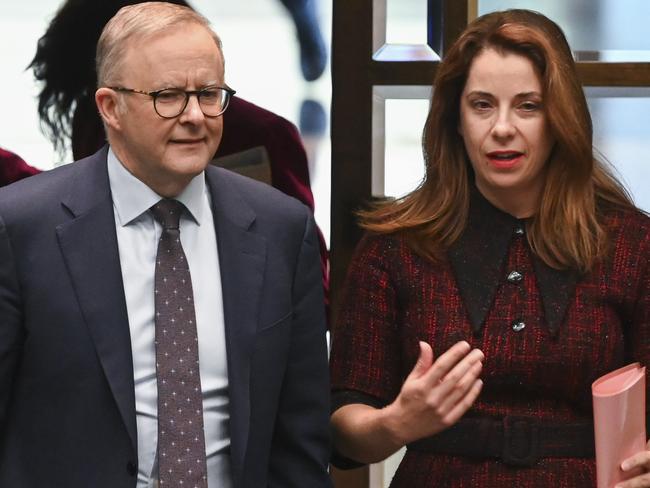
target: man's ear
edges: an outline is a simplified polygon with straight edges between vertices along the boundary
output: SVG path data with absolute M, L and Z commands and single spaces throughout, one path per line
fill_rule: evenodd
M 96 105 L 105 124 L 115 130 L 120 130 L 121 124 L 120 125 L 121 114 L 119 104 L 118 95 L 115 91 L 105 87 L 101 87 L 96 91 L 95 96 Z

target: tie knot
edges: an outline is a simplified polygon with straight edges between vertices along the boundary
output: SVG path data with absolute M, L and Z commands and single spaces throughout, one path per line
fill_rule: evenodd
M 150 208 L 154 217 L 162 226 L 164 230 L 173 229 L 178 229 L 179 227 L 180 216 L 183 208 L 183 204 L 176 200 L 170 199 L 162 199 Z

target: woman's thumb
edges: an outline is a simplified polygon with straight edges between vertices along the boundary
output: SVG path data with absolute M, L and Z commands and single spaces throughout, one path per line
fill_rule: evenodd
M 431 366 L 433 362 L 433 352 L 431 346 L 427 343 L 419 340 L 419 355 L 418 359 L 409 376 L 414 378 L 418 378 L 422 376 Z

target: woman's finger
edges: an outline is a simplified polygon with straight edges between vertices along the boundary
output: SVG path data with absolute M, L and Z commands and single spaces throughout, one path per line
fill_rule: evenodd
M 451 392 L 461 380 L 475 364 L 484 361 L 484 354 L 478 349 L 473 349 L 463 357 L 445 374 L 440 376 L 436 362 L 422 379 L 429 384 L 432 389 L 434 394 L 439 396 L 442 401 Z
M 442 423 L 447 426 L 454 425 L 467 411 L 474 403 L 481 391 L 483 386 L 483 383 L 481 379 L 477 379 L 463 398 L 459 401 L 456 404 L 442 420 Z
M 417 379 L 424 375 L 428 371 L 431 366 L 433 362 L 433 352 L 431 347 L 427 342 L 419 341 L 419 355 L 417 361 L 407 378 L 407 382 L 410 379 Z
M 446 413 L 450 411 L 464 398 L 475 383 L 479 376 L 482 370 L 482 362 L 479 360 L 472 364 L 471 366 L 455 385 L 450 385 L 451 389 L 443 388 L 444 394 L 441 395 L 440 411 Z M 434 395 L 440 395 L 440 391 L 435 391 Z
M 645 469 L 650 469 L 650 451 L 645 450 L 640 452 L 639 452 L 623 461 L 621 465 L 621 468 L 624 472 L 632 470 L 638 467 Z
M 646 450 L 625 459 L 621 465 L 621 469 L 629 475 L 635 472 L 639 473 L 638 475 L 624 482 L 618 483 L 614 488 L 633 488 L 650 487 L 650 473 L 646 472 L 650 469 L 650 451 Z
M 466 341 L 462 341 L 455 344 L 437 358 L 426 374 L 421 377 L 423 381 L 432 387 L 436 386 L 440 381 L 444 378 L 460 363 L 470 354 L 472 350 L 470 345 Z
M 645 488 L 650 487 L 650 473 L 646 473 L 635 477 L 627 481 L 616 484 L 614 488 Z

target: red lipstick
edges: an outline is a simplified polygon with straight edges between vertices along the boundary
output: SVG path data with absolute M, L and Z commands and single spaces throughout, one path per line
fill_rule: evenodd
M 523 159 L 524 153 L 517 151 L 500 150 L 498 151 L 494 151 L 487 153 L 487 157 L 489 162 L 498 169 L 509 169 L 515 166 Z

